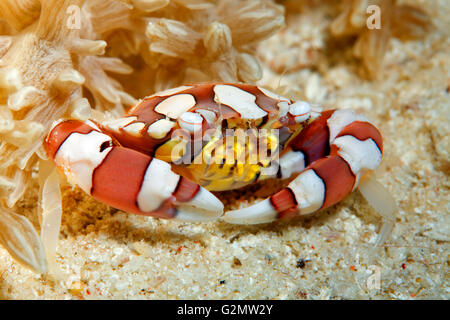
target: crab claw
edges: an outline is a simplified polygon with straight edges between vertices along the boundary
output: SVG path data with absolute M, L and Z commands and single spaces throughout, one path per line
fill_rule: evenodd
M 286 187 L 263 201 L 246 208 L 228 212 L 222 217 L 226 221 L 232 223 L 253 224 L 270 222 L 278 219 L 291 217 L 297 215 L 307 215 L 335 204 L 351 192 L 355 182 L 355 178 L 346 162 L 341 158 L 337 156 L 328 156 L 314 162 L 304 170 Z
M 253 224 L 268 223 L 273 221 L 277 219 L 278 214 L 271 204 L 269 199 L 267 199 L 245 208 L 229 211 L 228 211 L 223 215 L 222 220 L 229 223 L 236 224 Z
M 210 221 L 218 219 L 223 213 L 224 206 L 220 200 L 216 198 L 213 194 L 204 188 L 180 176 L 180 182 L 176 192 L 174 194 L 177 199 L 175 202 L 176 208 L 176 213 L 175 218 L 179 220 L 194 222 L 199 222 Z M 192 196 L 192 191 L 197 192 Z M 191 199 L 187 200 L 186 195 Z M 187 188 L 184 190 L 181 188 Z
M 84 191 L 98 200 L 106 204 L 121 210 L 137 214 L 169 219 L 174 218 L 190 221 L 207 221 L 216 219 L 223 214 L 223 204 L 211 193 L 199 185 L 173 172 L 170 164 L 137 151 L 117 145 L 110 136 L 101 132 L 95 124 L 89 121 L 85 122 L 74 120 L 68 120 L 56 124 L 45 141 L 45 147 L 48 155 L 63 172 L 71 183 L 77 185 Z

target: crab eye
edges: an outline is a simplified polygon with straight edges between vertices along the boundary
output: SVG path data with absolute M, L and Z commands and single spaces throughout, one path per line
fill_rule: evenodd
M 305 121 L 310 118 L 310 114 L 311 108 L 310 104 L 304 101 L 299 101 L 295 102 L 289 106 L 289 112 L 294 118 L 297 123 Z
M 216 114 L 212 111 L 204 109 L 196 109 L 195 112 L 198 113 L 203 116 L 203 117 L 207 122 L 211 124 L 215 122 L 216 118 Z
M 191 132 L 194 132 L 201 129 L 202 127 L 203 118 L 200 114 L 191 112 L 184 112 L 180 117 L 178 121 L 181 128 L 182 128 Z

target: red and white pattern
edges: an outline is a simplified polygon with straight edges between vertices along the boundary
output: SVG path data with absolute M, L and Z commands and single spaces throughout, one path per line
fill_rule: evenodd
M 377 168 L 381 162 L 383 146 L 382 137 L 377 128 L 366 119 L 350 110 L 330 110 L 319 113 L 311 111 L 311 106 L 306 102 L 300 101 L 294 102 L 262 88 L 253 85 L 222 83 L 207 83 L 180 87 L 155 94 L 142 100 L 123 118 L 99 124 L 89 121 L 68 120 L 57 123 L 52 129 L 45 142 L 46 151 L 71 182 L 102 202 L 124 211 L 164 218 L 178 218 L 190 221 L 202 221 L 216 219 L 221 216 L 226 222 L 248 224 L 263 223 L 299 214 L 309 214 L 333 205 L 342 199 L 357 187 L 361 178 Z M 286 139 L 286 145 L 280 143 L 281 153 L 278 176 L 283 179 L 298 175 L 288 186 L 265 200 L 246 208 L 223 213 L 223 204 L 204 187 L 172 171 L 172 165 L 154 157 L 160 147 L 171 138 L 171 134 L 176 130 L 181 129 L 192 135 L 240 118 L 256 128 L 263 126 L 283 130 L 293 139 Z M 259 176 L 255 173 L 255 179 L 249 183 L 257 181 Z M 188 156 L 192 159 L 197 151 Z
M 217 198 L 204 188 L 172 172 L 169 164 L 165 162 L 134 150 L 117 145 L 110 136 L 91 126 L 92 122 L 83 122 L 75 120 L 68 120 L 59 123 L 52 129 L 46 140 L 46 149 L 48 154 L 65 174 L 71 183 L 79 186 L 84 191 L 99 200 L 118 209 L 133 213 L 163 218 L 184 217 L 188 220 L 194 220 L 196 211 L 199 220 L 217 219 L 223 212 L 223 205 Z

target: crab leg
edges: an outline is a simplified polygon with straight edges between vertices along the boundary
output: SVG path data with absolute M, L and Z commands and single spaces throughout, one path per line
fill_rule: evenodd
M 211 193 L 197 184 L 173 172 L 169 164 L 160 160 L 131 149 L 119 146 L 110 136 L 102 132 L 94 122 L 88 121 L 67 120 L 56 124 L 45 141 L 45 147 L 48 155 L 65 174 L 70 182 L 77 185 L 84 191 L 100 201 L 118 209 L 137 214 L 146 215 L 162 218 L 174 218 L 191 221 L 202 221 L 215 219 L 223 213 L 223 204 Z
M 281 218 L 289 217 L 298 214 L 302 215 L 309 214 L 333 205 L 342 199 L 357 187 L 361 176 L 369 173 L 377 168 L 381 161 L 382 153 L 382 137 L 378 130 L 366 119 L 349 110 L 324 111 L 321 116 L 304 129 L 290 144 L 293 151 L 301 153 L 307 166 L 288 186 L 267 199 L 246 208 L 226 212 L 222 219 L 230 223 L 247 224 L 266 223 Z

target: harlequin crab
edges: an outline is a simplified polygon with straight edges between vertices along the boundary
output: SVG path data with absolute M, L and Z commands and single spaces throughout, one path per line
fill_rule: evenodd
M 162 218 L 175 218 L 194 222 L 221 219 L 229 223 L 246 224 L 266 223 L 281 218 L 309 214 L 334 205 L 358 187 L 373 206 L 390 222 L 395 205 L 389 204 L 391 197 L 369 176 L 379 165 L 382 159 L 383 141 L 379 130 L 366 118 L 350 110 L 314 111 L 308 102 L 290 100 L 255 85 L 223 83 L 205 83 L 180 87 L 160 92 L 145 98 L 132 108 L 124 118 L 99 123 L 94 121 L 64 120 L 55 124 L 45 140 L 45 148 L 48 155 L 64 173 L 69 181 L 100 201 L 118 209 L 133 213 Z M 221 191 L 239 188 L 269 178 L 287 179 L 296 176 L 285 188 L 262 201 L 245 208 L 223 212 L 224 206 L 211 191 Z M 252 151 L 261 145 L 267 145 L 266 158 L 250 161 Z M 384 240 L 392 226 L 391 222 L 385 224 L 380 241 Z M 257 133 L 264 129 L 264 134 Z

